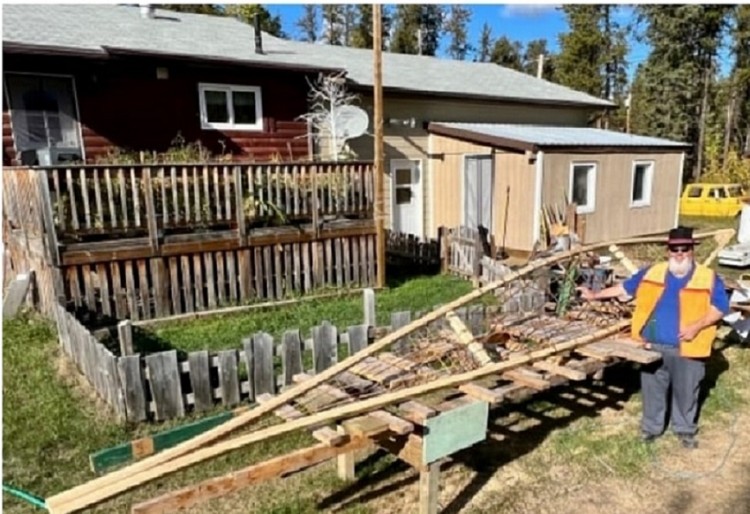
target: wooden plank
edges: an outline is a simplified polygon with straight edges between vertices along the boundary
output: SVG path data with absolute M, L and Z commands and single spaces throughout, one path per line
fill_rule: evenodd
M 236 305 L 239 299 L 238 292 L 238 278 L 236 260 L 235 251 L 230 251 L 226 253 L 226 272 L 229 294 L 229 300 L 232 305 Z
M 368 257 L 367 250 L 366 237 L 358 237 L 359 243 L 360 269 L 360 282 L 362 286 L 367 287 L 371 287 L 375 285 L 370 282 L 368 276 Z
M 253 336 L 252 352 L 253 370 L 253 388 L 256 395 L 264 393 L 275 394 L 275 379 L 273 365 L 273 337 L 266 333 L 260 332 Z
M 168 304 L 166 311 L 174 314 L 180 314 L 183 312 L 181 302 L 180 273 L 179 262 L 177 257 L 168 257 L 169 281 L 171 296 L 171 308 Z
M 338 362 L 338 335 L 337 328 L 325 321 L 319 326 L 313 327 L 312 331 L 313 339 L 313 364 L 315 372 L 319 373 L 328 368 L 334 365 Z
M 331 459 L 341 454 L 349 453 L 366 447 L 371 443 L 365 438 L 351 438 L 348 443 L 338 446 L 330 446 L 325 443 L 295 451 L 288 454 L 265 461 L 220 477 L 210 479 L 157 497 L 137 504 L 132 507 L 131 514 L 153 514 L 186 509 L 212 498 L 220 497 L 272 478 L 284 476 Z
M 158 230 L 155 205 L 154 200 L 154 194 L 152 182 L 152 169 L 148 167 L 143 170 L 143 179 L 146 213 L 148 231 L 149 243 L 154 252 L 158 251 L 159 247 Z
M 437 411 L 415 400 L 410 400 L 403 403 L 398 406 L 398 412 L 401 417 L 419 425 L 425 425 L 426 420 L 437 415 Z
M 293 384 L 293 377 L 298 374 L 303 372 L 302 355 L 302 343 L 299 330 L 285 330 L 282 339 L 282 357 L 283 385 L 286 386 Z
M 122 286 L 121 266 L 121 262 L 112 262 L 110 266 L 113 288 L 113 294 L 115 302 L 115 311 L 117 319 L 123 319 L 128 316 L 127 312 L 126 295 L 125 291 Z
M 80 227 L 77 210 L 77 203 L 73 181 L 72 170 L 68 168 L 66 169 L 66 173 L 67 191 L 69 196 L 71 223 L 73 230 L 77 231 Z
M 217 166 L 212 166 L 212 171 L 214 190 L 214 200 L 216 208 L 216 220 L 222 220 L 224 219 L 222 211 L 221 192 L 219 175 Z
M 538 361 L 533 364 L 533 368 L 545 371 L 549 373 L 561 376 L 571 380 L 578 381 L 584 380 L 586 378 L 586 374 L 582 371 L 573 369 L 546 361 Z
M 253 260 L 254 264 L 254 268 L 255 290 L 257 298 L 266 298 L 268 297 L 264 290 L 263 274 L 262 251 L 261 247 L 254 247 L 254 258 Z
M 195 310 L 199 311 L 204 309 L 204 295 L 205 287 L 201 255 L 199 254 L 193 254 L 193 270 L 192 283 L 194 292 Z
M 213 390 L 210 379 L 210 370 L 209 355 L 208 351 L 196 351 L 188 353 L 189 373 L 189 377 L 194 399 L 194 408 L 196 412 L 208 411 L 214 407 L 213 400 Z
M 59 170 L 56 168 L 52 170 L 53 183 L 55 194 L 55 202 L 57 205 L 57 210 L 58 222 L 61 230 L 65 232 L 66 225 L 66 221 L 64 213 L 64 202 L 62 198 L 62 194 L 59 174 Z M 10 205 L 8 211 L 12 210 Z M 3 193 L 6 193 L 5 189 Z
M 142 372 L 140 355 L 133 355 L 117 358 L 117 364 L 121 386 L 123 393 L 127 420 L 133 422 L 146 421 L 148 411 L 146 403 L 145 384 L 144 378 Z
M 351 265 L 352 275 L 352 280 L 355 286 L 361 286 L 360 267 L 359 238 L 355 237 L 351 239 L 351 243 L 352 259 Z
M 463 321 L 457 316 L 455 312 L 450 312 L 446 314 L 446 318 L 451 328 L 456 334 L 460 342 L 468 347 L 467 348 L 479 365 L 485 365 L 491 362 L 491 359 L 481 343 L 475 342 L 473 335 Z
M 112 299 L 109 286 L 109 270 L 104 262 L 96 265 L 96 271 L 99 278 L 100 291 L 100 295 L 102 306 L 102 312 L 104 316 L 111 317 L 113 313 L 112 308 Z
M 395 415 L 385 410 L 377 410 L 370 413 L 368 415 L 377 418 L 387 423 L 390 431 L 398 435 L 405 435 L 414 431 L 414 424 Z
M 239 300 L 242 302 L 246 302 L 251 299 L 253 291 L 252 285 L 251 262 L 250 249 L 242 249 L 238 251 L 238 262 L 239 284 L 239 294 L 240 292 Z
M 367 241 L 367 252 L 368 256 L 367 258 L 368 270 L 367 274 L 368 278 L 368 285 L 373 286 L 376 284 L 376 265 L 383 265 L 386 263 L 377 263 L 375 251 L 375 241 L 374 236 L 364 236 Z
M 267 293 L 267 297 L 271 299 L 276 297 L 274 290 L 274 282 L 272 258 L 272 246 L 265 246 L 263 249 L 263 258 L 264 270 L 265 286 Z
M 341 287 L 344 285 L 343 274 L 343 266 L 342 243 L 342 238 L 334 238 L 334 247 L 335 253 L 334 258 L 334 262 L 336 278 L 336 283 L 337 287 Z
M 121 356 L 128 356 L 134 354 L 133 340 L 132 323 L 130 320 L 124 320 L 119 322 L 117 327 L 118 333 L 118 339 L 120 347 L 120 352 Z
M 237 229 L 239 242 L 240 246 L 245 246 L 247 243 L 247 238 L 246 215 L 243 194 L 242 176 L 240 166 L 234 166 L 232 171 L 235 191 L 235 216 L 237 220 Z
M 153 296 L 155 313 L 156 318 L 164 317 L 171 314 L 171 310 L 169 306 L 168 290 L 170 287 L 170 277 L 166 272 L 165 260 L 159 257 L 150 259 L 149 266 L 152 273 Z
M 301 272 L 302 274 L 300 243 L 295 243 L 292 245 L 293 251 L 294 270 L 293 273 L 293 286 L 295 291 L 300 293 L 302 286 L 301 287 L 302 281 Z
M 211 208 L 210 182 L 209 181 L 209 166 L 203 166 L 203 177 L 204 195 L 203 202 L 206 207 L 203 213 L 204 217 L 206 221 L 213 221 L 213 212 Z
M 172 196 L 172 200 L 173 220 L 175 225 L 180 225 L 179 193 L 179 189 L 177 177 L 177 171 L 175 166 L 170 166 L 170 184 Z
M 144 258 L 137 261 L 138 270 L 139 294 L 142 307 L 143 317 L 146 319 L 152 318 L 151 311 L 151 300 L 150 289 L 148 281 L 148 275 L 147 262 Z
M 527 387 L 537 390 L 544 390 L 550 388 L 550 383 L 538 374 L 527 368 L 520 368 L 507 371 L 508 372 L 503 373 L 502 377 L 507 380 L 511 380 Z
M 139 190 L 136 181 L 135 169 L 132 166 L 130 169 L 130 173 L 132 196 L 133 203 L 134 223 L 134 227 L 140 227 L 141 225 Z
M 185 221 L 189 223 L 191 219 L 190 212 L 190 194 L 188 176 L 188 171 L 187 167 L 183 166 L 182 169 L 182 185 L 183 189 L 184 209 L 184 213 Z
M 236 350 L 218 351 L 219 370 L 219 386 L 222 393 L 222 405 L 229 406 L 233 406 L 240 403 L 240 388 L 238 378 L 238 367 L 237 354 Z
M 388 421 L 370 415 L 366 415 L 343 421 L 341 425 L 345 429 L 347 433 L 355 437 L 370 438 L 383 433 L 389 430 L 389 425 Z
M 124 262 L 126 283 L 126 293 L 129 318 L 135 320 L 139 320 L 140 318 L 137 299 L 133 267 L 133 262 L 129 260 Z
M 318 441 L 328 446 L 339 446 L 348 442 L 351 438 L 347 434 L 338 432 L 330 427 L 326 426 L 313 431 L 311 435 Z
M 287 297 L 293 296 L 294 291 L 292 282 L 293 278 L 292 257 L 292 244 L 283 245 L 284 265 L 283 271 L 285 283 L 284 284 L 284 296 Z
M 368 325 L 365 324 L 361 325 L 351 326 L 347 328 L 348 342 L 348 347 L 349 355 L 352 355 L 363 350 L 367 347 L 369 340 L 369 329 Z
M 489 404 L 494 405 L 500 403 L 503 399 L 502 395 L 498 395 L 495 391 L 486 388 L 474 383 L 469 383 L 459 386 L 458 390 L 470 397 L 477 400 L 489 403 Z
M 172 350 L 148 355 L 144 358 L 148 372 L 150 388 L 154 404 L 155 418 L 158 421 L 184 416 L 185 412 L 183 402 L 179 371 L 177 360 L 177 354 L 176 350 Z
M 207 290 L 208 306 L 209 309 L 215 309 L 217 306 L 217 302 L 216 289 L 217 285 L 215 275 L 213 255 L 210 251 L 203 254 L 206 272 L 205 279 L 205 286 Z
M 168 200 L 166 184 L 165 170 L 163 166 L 158 169 L 158 178 L 160 185 L 161 198 L 162 210 L 162 224 L 165 228 L 170 225 L 169 219 Z
M 324 249 L 322 241 L 313 241 L 311 244 L 311 249 L 313 253 L 313 281 L 314 287 L 322 287 L 325 285 L 324 272 Z
M 129 224 L 128 210 L 127 201 L 127 189 L 125 176 L 123 168 L 118 168 L 118 179 L 119 191 L 121 211 L 122 215 L 121 223 L 124 228 L 128 228 Z
M 216 264 L 216 283 L 217 303 L 220 308 L 226 306 L 227 300 L 226 288 L 227 284 L 225 266 L 224 252 L 221 251 L 213 253 Z
M 193 278 L 190 271 L 191 270 L 190 257 L 189 255 L 183 255 L 180 257 L 182 277 L 181 288 L 185 303 L 185 312 L 190 313 L 195 311 L 195 296 L 193 284 Z
M 52 202 L 49 190 L 49 185 L 48 172 L 42 170 L 38 170 L 35 176 L 37 183 L 37 189 L 40 200 L 40 206 L 50 261 L 53 266 L 59 267 L 60 263 L 60 259 L 57 235 L 57 230 L 52 211 Z
M 419 481 L 419 503 L 418 514 L 438 514 L 438 503 L 440 468 L 440 462 L 435 462 L 420 470 Z
M 588 346 L 589 350 L 593 346 L 594 348 L 609 352 L 613 356 L 625 359 L 642 364 L 649 364 L 661 360 L 661 356 L 658 352 L 650 351 L 638 346 L 634 342 L 617 340 L 603 340 Z
M 246 337 L 241 340 L 245 366 L 248 376 L 248 393 L 250 402 L 259 400 L 255 390 L 254 383 L 254 377 L 255 373 L 254 370 L 255 364 L 253 344 L 253 339 L 250 337 Z

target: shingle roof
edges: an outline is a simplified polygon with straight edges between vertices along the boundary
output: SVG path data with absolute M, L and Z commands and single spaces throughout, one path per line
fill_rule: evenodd
M 494 141 L 500 145 L 514 143 L 516 147 L 526 149 L 564 147 L 610 147 L 687 148 L 688 144 L 660 138 L 630 134 L 608 130 L 584 127 L 567 127 L 513 124 L 451 123 L 432 122 L 429 126 L 430 132 L 480 141 L 490 144 Z
M 373 82 L 373 52 L 366 50 L 290 41 L 263 34 L 264 54 L 254 53 L 254 28 L 233 18 L 182 13 L 157 9 L 155 19 L 142 18 L 137 6 L 111 5 L 8 4 L 3 7 L 3 42 L 19 45 L 62 48 L 106 54 L 109 49 L 212 59 L 224 59 L 263 65 L 281 64 L 303 68 L 345 69 L 350 81 L 363 86 L 371 86 Z M 388 88 L 436 94 L 489 98 L 525 102 L 536 102 L 601 107 L 612 106 L 608 101 L 490 63 L 476 63 L 384 52 L 383 57 L 383 87 Z

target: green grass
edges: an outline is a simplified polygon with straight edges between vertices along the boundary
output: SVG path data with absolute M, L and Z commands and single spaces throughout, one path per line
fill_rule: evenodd
M 167 345 L 186 351 L 227 349 L 240 347 L 241 339 L 260 331 L 269 332 L 277 342 L 285 330 L 299 328 L 303 337 L 309 337 L 310 329 L 326 319 L 340 329 L 363 323 L 363 303 L 361 295 L 306 301 L 294 305 L 164 324 L 146 330 Z M 413 278 L 384 290 L 376 292 L 376 314 L 379 325 L 389 325 L 391 313 L 400 311 L 425 312 L 440 304 L 446 303 L 473 290 L 470 282 L 457 277 L 446 275 Z

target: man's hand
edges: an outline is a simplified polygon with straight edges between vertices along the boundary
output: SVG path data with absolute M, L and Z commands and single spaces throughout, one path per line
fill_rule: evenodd
M 694 323 L 687 326 L 680 331 L 679 336 L 679 341 L 691 341 L 695 338 L 702 328 L 703 328 L 701 324 Z
M 587 301 L 591 301 L 595 299 L 595 293 L 589 288 L 584 286 L 580 286 L 576 288 L 576 289 L 580 294 L 583 299 Z

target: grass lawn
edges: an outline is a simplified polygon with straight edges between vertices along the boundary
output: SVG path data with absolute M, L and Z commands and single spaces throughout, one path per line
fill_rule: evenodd
M 215 350 L 240 347 L 242 338 L 260 331 L 269 332 L 278 342 L 285 330 L 299 328 L 303 337 L 309 337 L 310 329 L 325 320 L 340 329 L 363 323 L 364 316 L 362 295 L 350 295 L 318 300 L 302 301 L 293 305 L 170 323 L 152 327 L 143 327 L 142 337 L 155 338 L 158 346 L 170 346 L 184 351 Z M 395 281 L 389 288 L 376 292 L 376 315 L 380 326 L 389 324 L 391 313 L 400 311 L 425 312 L 440 304 L 446 303 L 470 292 L 472 287 L 469 281 L 449 275 L 419 276 L 405 281 Z

